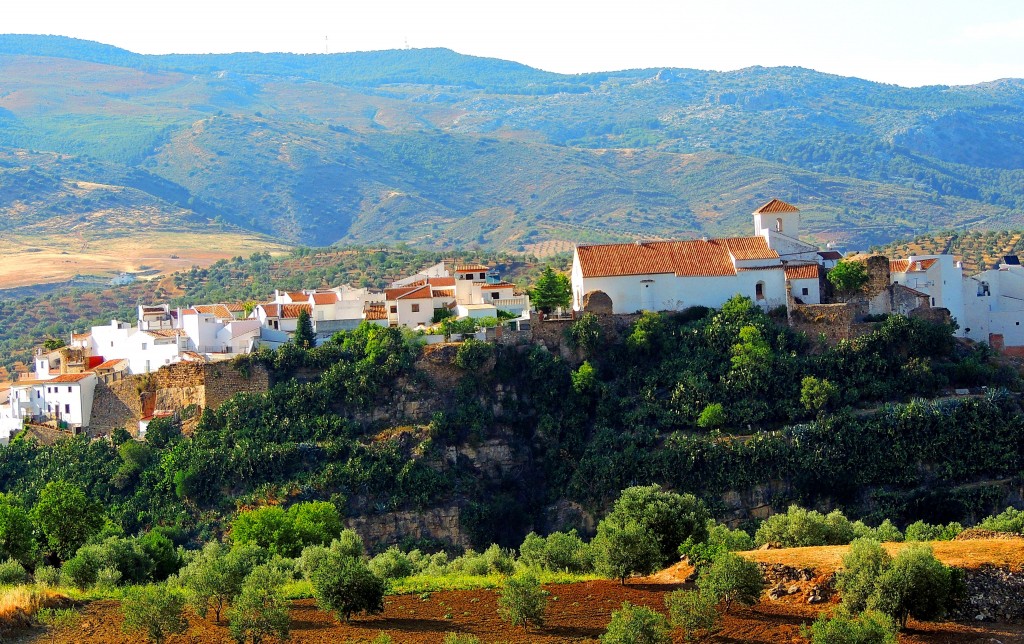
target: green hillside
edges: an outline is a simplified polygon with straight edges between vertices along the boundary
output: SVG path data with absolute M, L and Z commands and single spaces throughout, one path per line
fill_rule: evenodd
M 751 210 L 773 196 L 793 202 L 806 213 L 808 237 L 858 248 L 940 230 L 1024 225 L 1023 81 L 1009 80 L 964 87 L 903 88 L 794 68 L 753 68 L 724 73 L 679 69 L 649 69 L 578 75 L 553 74 L 506 61 L 465 56 L 441 48 L 328 55 L 257 54 L 148 56 L 69 38 L 0 35 L 0 157 L 7 175 L 34 168 L 28 152 L 58 154 L 65 179 L 132 188 L 122 198 L 188 210 L 183 219 L 203 224 L 215 220 L 296 244 L 404 242 L 434 248 L 474 245 L 514 250 L 549 241 L 573 242 L 747 232 Z M 97 204 L 49 198 L 50 187 L 24 179 L 14 199 L 5 191 L 0 214 L 33 221 L 98 211 Z M 120 214 L 125 225 L 150 225 L 128 206 Z

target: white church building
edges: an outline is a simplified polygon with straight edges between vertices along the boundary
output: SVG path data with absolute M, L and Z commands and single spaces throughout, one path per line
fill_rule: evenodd
M 585 295 L 599 290 L 611 299 L 614 313 L 681 310 L 693 306 L 719 307 L 736 294 L 745 295 L 765 309 L 787 305 L 787 281 L 796 300 L 807 305 L 820 303 L 818 248 L 799 240 L 800 212 L 793 205 L 774 199 L 753 212 L 755 237 L 642 242 L 577 246 L 574 253 L 571 279 L 574 310 L 582 310 Z

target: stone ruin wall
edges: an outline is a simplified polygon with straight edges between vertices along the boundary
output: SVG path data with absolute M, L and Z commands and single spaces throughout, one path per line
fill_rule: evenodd
M 242 374 L 230 363 L 208 363 L 182 362 L 166 366 L 152 373 L 131 375 L 111 383 L 98 382 L 94 397 L 90 430 L 94 435 L 108 433 L 118 428 L 124 428 L 135 434 L 139 419 L 158 410 L 180 410 L 191 405 L 216 408 L 233 395 L 242 392 L 261 392 L 269 390 L 269 373 L 261 366 L 252 366 L 248 375 Z

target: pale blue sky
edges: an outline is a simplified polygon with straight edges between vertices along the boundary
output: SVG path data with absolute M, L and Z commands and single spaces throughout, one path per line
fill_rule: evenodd
M 142 53 L 264 51 L 323 53 L 326 45 L 332 53 L 410 47 L 447 47 L 462 53 L 513 60 L 543 69 L 568 73 L 646 67 L 682 67 L 728 70 L 755 65 L 796 65 L 832 73 L 906 85 L 974 83 L 1008 77 L 1024 77 L 1024 2 L 1007 0 L 860 0 L 856 2 L 829 0 L 721 0 L 713 2 L 638 0 L 605 1 L 513 0 L 378 0 L 365 2 L 301 0 L 25 0 L 0 11 L 0 31 L 7 33 L 49 33 L 99 41 Z

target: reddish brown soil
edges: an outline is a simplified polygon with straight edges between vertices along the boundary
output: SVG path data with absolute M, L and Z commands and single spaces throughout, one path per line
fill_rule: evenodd
M 395 643 L 440 644 L 447 632 L 471 633 L 485 642 L 502 642 L 514 644 L 594 641 L 605 629 L 612 611 L 627 601 L 664 611 L 664 595 L 679 586 L 669 583 L 642 583 L 635 581 L 625 587 L 609 580 L 547 587 L 551 594 L 546 623 L 543 629 L 527 632 L 522 629 L 511 629 L 497 616 L 496 593 L 492 591 L 463 591 L 435 593 L 425 600 L 414 594 L 386 598 L 384 615 L 354 619 L 350 625 L 340 625 L 331 614 L 318 610 L 312 600 L 296 601 L 292 614 L 292 641 L 301 643 L 370 642 L 382 632 L 388 633 Z M 724 632 L 706 641 L 719 642 L 752 642 L 768 644 L 805 641 L 799 635 L 801 625 L 812 621 L 821 609 L 795 603 L 765 601 L 752 608 L 735 609 L 724 618 Z M 899 640 L 903 643 L 951 644 L 957 642 L 1024 642 L 1024 630 L 1021 626 L 991 625 L 976 626 L 951 623 L 912 623 Z M 128 644 L 141 640 L 121 633 L 121 616 L 115 601 L 98 601 L 85 606 L 80 624 L 75 630 L 59 634 L 54 641 L 66 644 Z M 190 615 L 190 628 L 186 634 L 170 638 L 167 644 L 229 643 L 227 628 Z M 36 633 L 20 641 L 49 642 L 49 635 Z M 675 632 L 675 642 L 683 642 L 682 636 Z

